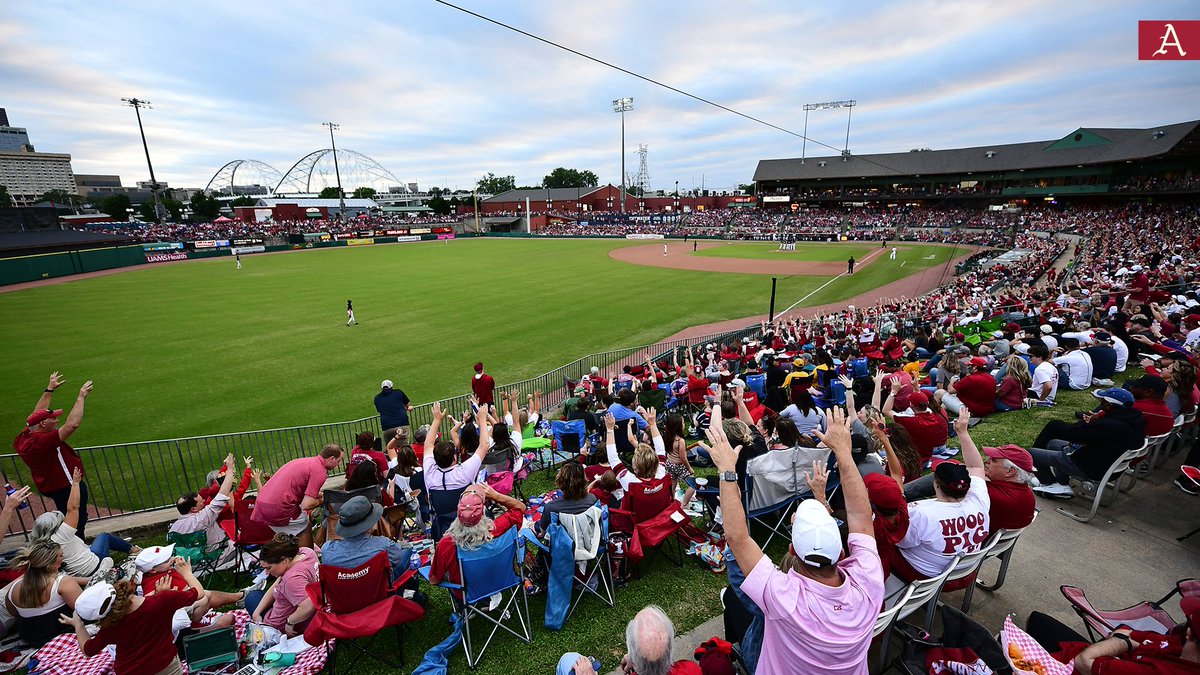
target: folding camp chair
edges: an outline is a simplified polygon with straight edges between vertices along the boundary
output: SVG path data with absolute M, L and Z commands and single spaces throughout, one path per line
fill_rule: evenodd
M 329 673 L 337 673 L 336 659 L 339 649 L 352 648 L 358 653 L 345 670 L 351 671 L 365 655 L 393 668 L 399 668 L 404 664 L 402 625 L 423 618 L 424 610 L 420 605 L 396 594 L 414 575 L 416 571 L 408 570 L 393 583 L 389 583 L 391 569 L 387 552 L 381 551 L 365 563 L 353 569 L 324 565 L 318 567 L 318 582 L 309 584 L 306 590 L 317 611 L 304 633 L 305 639 L 311 645 L 325 644 L 328 656 Z M 399 659 L 393 660 L 369 649 L 382 630 L 390 627 L 395 628 Z
M 964 613 L 949 606 L 941 606 L 942 634 L 940 639 L 902 627 L 901 634 L 906 645 L 898 662 L 901 669 L 908 675 L 925 675 L 930 672 L 927 657 L 929 650 L 934 648 L 953 649 L 971 649 L 995 674 L 1011 673 L 1011 668 L 999 643 L 987 629 Z
M 1021 534 L 1030 526 L 1023 528 L 1009 530 L 1001 528 L 992 532 L 989 536 L 989 541 L 995 541 L 993 545 L 980 563 L 979 568 L 990 559 L 997 559 L 1001 562 L 996 581 L 991 586 L 976 579 L 974 584 L 967 587 L 961 608 L 962 612 L 969 612 L 975 586 L 990 592 L 1000 589 L 1004 582 L 1013 551 Z M 1034 521 L 1039 513 L 1035 510 L 1034 515 Z
M 597 505 L 578 515 L 566 515 L 567 518 L 587 517 L 596 520 L 595 528 L 599 535 L 599 540 L 595 555 L 580 557 L 581 553 L 577 545 L 573 577 L 574 581 L 574 594 L 566 616 L 568 619 L 585 595 L 593 595 L 610 608 L 615 604 L 612 576 L 611 563 L 608 553 L 609 516 L 608 507 Z M 522 536 L 544 551 L 550 551 L 548 544 L 542 542 L 528 529 L 521 529 Z M 555 526 L 564 527 L 561 523 L 563 514 L 552 514 L 552 520 L 547 532 Z
M 1174 596 L 1189 597 L 1200 596 L 1200 581 L 1193 578 L 1177 581 L 1175 588 L 1157 601 L 1144 601 L 1129 607 L 1117 610 L 1100 610 L 1095 608 L 1086 597 L 1083 590 L 1073 586 L 1061 585 L 1060 590 L 1084 623 L 1092 641 L 1103 639 L 1119 626 L 1126 625 L 1136 630 L 1152 631 L 1166 634 L 1178 624 L 1174 619 L 1162 606 Z
M 1123 473 L 1130 469 L 1130 463 L 1144 452 L 1146 448 L 1146 442 L 1140 447 L 1123 452 L 1106 472 L 1102 480 L 1095 482 L 1095 493 L 1090 510 L 1086 516 L 1082 516 L 1063 507 L 1055 509 L 1060 513 L 1080 522 L 1088 522 L 1093 518 L 1102 502 L 1105 491 L 1109 489 L 1113 498 L 1109 500 L 1108 504 L 1112 503 L 1120 493 L 1118 486 Z
M 944 592 L 952 592 L 965 589 L 970 593 L 973 588 L 979 567 L 998 542 L 998 538 L 989 537 L 977 550 L 957 556 L 939 591 L 929 602 L 926 612 L 926 618 L 925 631 L 930 630 L 937 608 L 940 604 L 940 595 Z
M 224 546 L 217 546 L 209 550 L 207 531 L 202 530 L 188 534 L 181 534 L 169 531 L 167 535 L 167 542 L 174 545 L 176 554 L 189 560 L 198 579 L 203 579 L 217 572 L 218 562 L 226 550 Z
M 956 555 L 941 575 L 928 579 L 919 579 L 908 585 L 893 575 L 885 582 L 885 593 L 884 610 L 899 606 L 896 616 L 897 621 L 903 620 L 922 608 L 928 609 L 935 603 L 943 585 L 952 572 L 958 568 L 960 559 Z M 932 612 L 927 611 L 925 622 L 922 626 L 928 631 L 933 619 Z M 910 594 L 906 589 L 912 589 Z
M 239 662 L 239 646 L 234 627 L 228 627 L 183 637 L 183 647 L 189 673 L 193 675 L 231 673 L 235 671 Z
M 430 519 L 431 537 L 434 542 L 439 541 L 457 517 L 458 502 L 467 486 L 454 489 L 434 489 L 427 483 L 425 493 L 428 499 L 430 508 Z
M 586 439 L 586 425 L 584 419 L 576 420 L 554 420 L 551 425 L 554 442 L 549 451 L 548 461 L 544 464 L 548 474 L 552 471 L 560 457 L 565 461 L 576 458 L 585 447 Z
M 747 387 L 758 395 L 760 399 L 765 400 L 766 396 L 765 387 L 766 374 L 757 374 L 753 375 L 748 375 L 746 378 Z
M 462 622 L 464 649 L 469 667 L 474 670 L 497 632 L 501 629 L 528 644 L 532 640 L 527 598 L 521 564 L 524 559 L 524 538 L 519 536 L 517 529 L 511 528 L 480 548 L 473 550 L 459 549 L 457 553 L 461 585 L 443 581 L 440 585 L 450 590 L 454 611 Z M 490 626 L 490 631 L 480 646 L 472 628 L 472 619 L 477 623 L 485 621 L 484 631 Z M 495 610 L 487 609 L 493 595 L 501 595 L 500 601 Z M 514 619 L 517 625 L 515 629 L 510 624 Z
M 885 669 L 891 641 L 892 634 L 899 612 L 907 606 L 907 602 L 915 590 L 912 586 L 906 586 L 895 599 L 894 604 L 881 610 L 876 619 L 872 634 L 872 639 L 878 638 L 883 635 L 879 648 L 880 652 L 880 669 Z
M 1121 490 L 1126 491 L 1132 488 L 1139 476 L 1148 476 L 1151 470 L 1158 464 L 1160 457 L 1165 455 L 1165 449 L 1170 440 L 1173 432 L 1168 432 L 1163 434 L 1146 437 L 1146 446 L 1142 454 L 1131 463 L 1131 471 L 1127 472 L 1131 478 L 1129 485 Z
M 827 448 L 808 448 L 795 447 L 769 452 L 749 460 L 742 481 L 742 496 L 748 524 L 758 523 L 766 527 L 769 533 L 762 547 L 766 548 L 777 534 L 790 542 L 790 523 L 788 519 L 792 506 L 810 493 L 803 477 L 815 461 L 827 463 L 830 452 Z
M 257 559 L 256 553 L 261 546 L 271 541 L 276 534 L 269 526 L 251 519 L 256 497 L 246 497 L 235 505 L 233 519 L 218 521 L 234 546 L 236 553 L 236 560 L 233 572 L 235 580 L 242 573 L 252 573 L 253 563 L 243 565 L 247 558 Z
M 673 494 L 673 479 L 668 475 L 658 479 L 634 483 L 629 486 L 620 509 L 610 509 L 610 525 L 613 530 L 628 533 L 643 551 L 648 547 L 656 550 L 677 567 L 682 567 L 683 555 L 682 544 L 675 535 L 691 521 Z M 632 557 L 638 555 L 631 550 Z

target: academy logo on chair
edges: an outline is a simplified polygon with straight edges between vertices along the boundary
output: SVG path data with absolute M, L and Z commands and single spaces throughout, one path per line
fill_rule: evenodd
M 1138 21 L 1138 60 L 1200 60 L 1200 21 Z

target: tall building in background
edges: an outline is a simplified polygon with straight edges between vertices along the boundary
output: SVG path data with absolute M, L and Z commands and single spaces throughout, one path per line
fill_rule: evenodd
M 40 195 L 52 190 L 62 190 L 69 193 L 75 193 L 77 189 L 69 154 L 36 152 L 30 142 L 25 128 L 11 127 L 5 110 L 0 107 L 0 185 L 5 186 L 13 201 L 18 207 L 34 203 Z
M 26 128 L 14 127 L 10 126 L 5 108 L 0 108 L 0 152 L 17 152 L 28 145 L 32 149 L 29 140 Z

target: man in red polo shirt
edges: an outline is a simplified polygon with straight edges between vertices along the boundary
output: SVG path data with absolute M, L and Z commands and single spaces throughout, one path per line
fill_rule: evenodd
M 1030 486 L 1033 480 L 1034 465 L 1031 455 L 1023 448 L 1012 444 L 999 447 L 982 447 L 988 491 L 991 499 L 989 517 L 991 530 L 1005 529 L 1010 530 L 1025 528 L 1033 521 L 1036 507 L 1036 499 Z M 975 410 L 969 409 L 973 415 Z
M 910 414 L 893 414 L 893 401 L 901 383 L 893 380 L 892 389 L 893 394 L 884 404 L 882 412 L 890 420 L 903 427 L 908 433 L 923 463 L 928 462 L 934 455 L 953 456 L 946 447 L 948 436 L 948 422 L 944 412 L 930 410 L 928 395 L 919 389 L 910 395 Z
M 494 396 L 495 382 L 493 378 L 484 372 L 484 366 L 482 362 L 477 362 L 474 366 L 475 374 L 471 381 L 472 390 L 479 404 L 483 405 L 494 406 Z
M 956 415 L 962 407 L 968 408 L 974 417 L 983 417 L 995 412 L 996 382 L 988 370 L 988 360 L 977 355 L 969 360 L 972 372 L 949 385 L 949 391 L 939 393 L 941 402 L 948 414 Z
M 52 394 L 64 381 L 58 372 L 54 372 L 33 411 L 27 418 L 26 427 L 14 440 L 13 447 L 29 468 L 38 493 L 53 500 L 58 511 L 66 513 L 72 483 L 71 476 L 77 468 L 83 476 L 82 461 L 74 449 L 67 443 L 67 439 L 79 428 L 84 414 L 85 400 L 92 390 L 92 381 L 85 382 L 64 424 L 60 427 L 57 420 L 64 411 L 49 409 Z M 86 483 L 80 482 L 79 522 L 75 531 L 82 540 L 88 516 L 87 504 L 88 494 Z

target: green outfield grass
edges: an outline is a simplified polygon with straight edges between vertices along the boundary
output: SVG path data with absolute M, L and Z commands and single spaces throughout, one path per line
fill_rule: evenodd
M 53 404 L 70 407 L 75 389 L 87 378 L 96 382 L 82 430 L 71 440 L 80 446 L 338 421 L 375 414 L 371 401 L 382 378 L 394 379 L 417 403 L 462 393 L 467 388 L 473 362 L 481 359 L 500 383 L 537 375 L 588 353 L 653 342 L 690 326 L 767 312 L 771 278 L 760 275 L 707 273 L 646 267 L 614 261 L 606 253 L 628 241 L 484 240 L 328 249 L 244 258 L 244 270 L 235 271 L 232 259 L 202 260 L 0 294 L 0 340 L 5 344 L 0 415 L 16 425 L 32 409 L 51 370 L 61 370 L 69 380 Z M 891 271 L 889 281 L 913 269 L 880 267 L 832 283 L 809 304 L 847 297 L 884 282 L 871 274 Z M 791 277 L 779 281 L 777 307 L 786 307 L 829 280 L 825 277 Z M 345 300 L 353 299 L 360 326 L 345 326 Z

